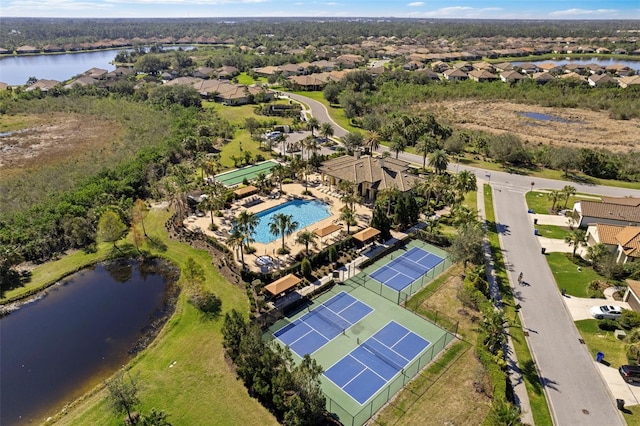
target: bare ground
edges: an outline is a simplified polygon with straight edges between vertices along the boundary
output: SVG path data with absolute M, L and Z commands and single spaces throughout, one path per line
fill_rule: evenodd
M 434 111 L 455 127 L 500 134 L 509 132 L 517 135 L 523 140 L 535 145 L 540 144 L 560 146 L 564 145 L 579 148 L 604 148 L 616 152 L 625 152 L 638 149 L 640 145 L 640 119 L 624 120 L 610 119 L 607 111 L 595 111 L 573 108 L 552 108 L 499 101 L 457 100 L 424 105 L 424 109 Z M 526 117 L 522 113 L 535 113 L 548 115 L 559 118 L 565 121 L 548 121 Z
M 121 128 L 118 124 L 100 119 L 95 116 L 65 113 L 52 113 L 44 115 L 13 117 L 3 117 L 3 120 L 19 122 L 19 126 L 8 126 L 13 127 L 7 136 L 0 137 L 0 170 L 8 174 L 14 171 L 24 170 L 33 167 L 62 162 L 76 156 L 80 153 L 89 151 L 110 142 L 120 134 Z

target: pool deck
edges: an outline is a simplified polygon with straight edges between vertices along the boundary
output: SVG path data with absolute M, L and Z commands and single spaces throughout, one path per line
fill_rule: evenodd
M 312 231 L 335 223 L 343 226 L 343 230 L 317 240 L 318 249 L 322 248 L 345 235 L 347 227 L 339 220 L 340 210 L 344 205 L 340 198 L 330 193 L 325 193 L 327 187 L 319 185 L 319 175 L 310 175 L 308 188 L 313 196 L 303 195 L 304 185 L 297 183 L 285 184 L 281 187 L 286 194 L 277 199 L 270 199 L 264 196 L 260 196 L 263 202 L 249 207 L 242 206 L 250 197 L 234 201 L 231 208 L 224 211 L 223 217 L 214 217 L 214 223 L 220 228 L 214 232 L 207 229 L 211 223 L 211 216 L 209 212 L 203 217 L 190 216 L 185 219 L 184 226 L 192 230 L 199 230 L 223 243 L 226 242 L 231 226 L 231 220 L 242 211 L 257 213 L 285 203 L 294 197 L 309 200 L 318 200 L 326 202 L 330 207 L 330 216 L 306 227 L 298 229 L 291 235 L 285 238 L 285 243 L 291 251 L 291 257 L 304 250 L 304 246 L 294 243 L 298 233 L 304 230 Z M 251 270 L 258 271 L 262 270 L 255 262 L 259 256 L 269 255 L 277 261 L 273 267 L 286 266 L 291 263 L 290 259 L 286 256 L 277 255 L 276 250 L 282 246 L 282 237 L 278 237 L 275 241 L 265 244 L 255 242 L 250 245 L 256 248 L 256 252 L 249 255 L 245 254 L 245 262 Z M 355 208 L 357 226 L 351 226 L 351 233 L 368 226 L 372 212 L 369 208 L 356 203 Z M 240 264 L 240 255 L 237 251 L 234 253 L 236 261 Z M 308 250 L 314 251 L 311 245 Z M 273 190 L 279 189 L 277 185 Z

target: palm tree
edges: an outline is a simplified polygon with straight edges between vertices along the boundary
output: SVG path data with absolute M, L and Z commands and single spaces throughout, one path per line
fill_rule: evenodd
M 552 206 L 550 210 L 555 211 L 556 204 L 560 199 L 562 195 L 561 191 L 557 190 L 553 190 L 547 194 L 548 199 L 552 202 Z
M 282 192 L 282 182 L 286 176 L 287 174 L 287 170 L 285 166 L 279 163 L 271 169 L 272 175 L 276 177 L 278 179 L 279 187 L 280 192 Z
M 314 131 L 319 129 L 320 128 L 320 124 L 317 118 L 313 117 L 312 117 L 308 119 L 306 129 L 307 127 L 307 130 L 311 131 L 311 136 L 315 138 Z
M 264 192 L 264 191 L 267 186 L 267 178 L 265 173 L 264 172 L 260 172 L 256 177 L 256 183 L 258 187 L 260 192 Z
M 243 237 L 244 247 L 249 247 L 252 242 L 254 242 L 253 236 L 260 219 L 255 213 L 251 213 L 246 211 L 242 211 L 237 217 L 233 219 L 233 229 L 238 228 Z
M 244 237 L 239 228 L 234 226 L 232 229 L 230 236 L 227 241 L 227 243 L 231 248 L 235 250 L 240 249 L 241 257 L 241 261 L 243 269 L 246 268 L 244 257 L 244 253 L 243 249 L 244 243 Z
M 165 192 L 168 198 L 169 208 L 175 208 L 177 211 L 177 216 L 176 221 L 179 222 L 183 216 L 183 213 L 185 205 L 184 193 L 183 190 L 179 184 L 173 180 L 165 180 Z
M 350 226 L 355 225 L 357 224 L 353 210 L 351 210 L 348 206 L 344 206 L 341 210 L 341 213 L 339 219 L 343 221 L 344 221 L 347 226 L 347 233 L 350 233 Z
M 570 185 L 567 185 L 563 187 L 562 192 L 564 194 L 565 198 L 564 209 L 568 208 L 567 207 L 568 201 L 571 196 L 576 194 L 576 188 Z
M 309 254 L 309 245 L 311 244 L 314 248 L 317 247 L 316 239 L 317 241 L 317 236 L 314 232 L 307 230 L 298 233 L 296 240 L 296 243 L 303 245 L 305 245 L 305 252 L 307 257 Z
M 441 149 L 436 149 L 438 150 L 434 151 L 429 159 L 429 165 L 434 168 L 438 175 L 443 173 L 447 169 L 448 163 L 448 157 L 445 151 Z
M 399 135 L 394 135 L 392 138 L 391 142 L 390 149 L 395 152 L 395 158 L 398 159 L 399 153 L 399 152 L 404 151 L 404 150 L 407 146 L 407 140 L 403 137 Z
M 455 189 L 458 194 L 457 198 L 461 201 L 464 200 L 464 195 L 466 192 L 475 191 L 477 190 L 477 182 L 475 174 L 467 170 L 463 170 L 463 171 L 457 174 L 455 178 L 454 185 Z
M 565 236 L 565 242 L 569 244 L 569 246 L 573 248 L 572 256 L 575 257 L 577 250 L 579 246 L 587 246 L 586 239 L 586 231 L 579 229 L 573 231 L 569 232 L 569 234 Z
M 320 129 L 320 135 L 327 140 L 334 135 L 334 129 L 331 123 L 327 122 L 321 124 Z
M 371 154 L 379 148 L 381 138 L 379 133 L 375 131 L 368 131 L 365 135 L 365 142 L 364 140 L 365 145 L 369 150 Z
M 313 153 L 320 151 L 320 147 L 318 146 L 315 138 L 311 137 L 308 137 L 303 140 L 305 147 L 307 150 L 307 159 L 309 159 Z
M 290 235 L 298 229 L 299 223 L 293 220 L 293 216 L 282 213 L 279 213 L 274 215 L 269 223 L 270 233 L 277 237 L 278 236 L 282 236 L 282 245 L 281 252 L 284 253 L 286 252 L 285 241 L 285 237 Z
M 419 139 L 415 147 L 416 151 L 422 155 L 423 159 L 423 169 L 427 168 L 426 167 L 426 163 L 427 155 L 437 147 L 436 142 L 434 138 L 427 134 L 423 134 Z

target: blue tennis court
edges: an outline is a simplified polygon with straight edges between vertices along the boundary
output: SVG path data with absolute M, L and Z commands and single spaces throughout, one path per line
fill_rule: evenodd
M 372 336 L 327 370 L 324 375 L 346 393 L 362 405 L 366 402 L 400 372 L 404 373 L 404 368 L 430 345 L 430 342 L 392 320 Z
M 392 288 L 397 291 L 401 291 L 432 269 L 444 261 L 442 257 L 417 247 L 412 248 L 375 271 L 369 275 L 376 280 Z
M 306 354 L 311 354 L 339 335 L 373 311 L 374 309 L 345 292 L 340 292 L 332 298 L 276 332 L 272 334 L 302 358 Z

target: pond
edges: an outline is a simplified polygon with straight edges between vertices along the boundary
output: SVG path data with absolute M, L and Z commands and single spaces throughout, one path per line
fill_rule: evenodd
M 518 115 L 524 117 L 536 120 L 545 121 L 551 121 L 565 123 L 582 123 L 578 121 L 574 121 L 548 114 L 532 112 L 519 112 Z
M 19 309 L 0 319 L 0 388 L 1 424 L 5 426 L 40 423 L 106 379 L 126 363 L 155 335 L 172 311 L 176 292 L 177 273 L 168 265 L 154 260 L 141 263 L 130 261 L 119 261 L 114 263 L 100 264 L 91 269 L 84 270 L 49 288 L 44 297 L 24 305 Z

